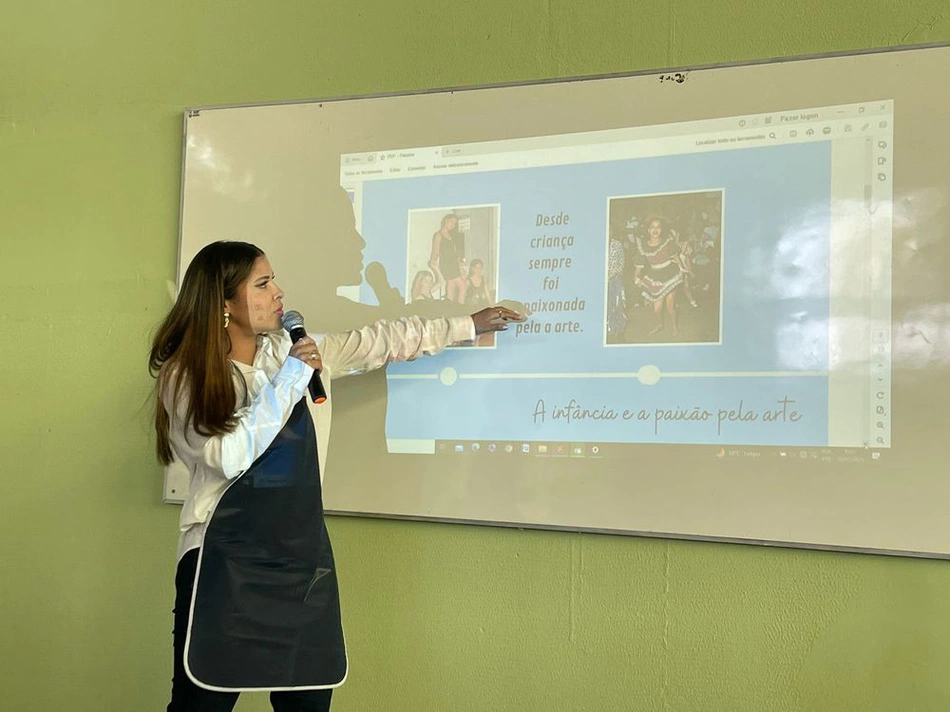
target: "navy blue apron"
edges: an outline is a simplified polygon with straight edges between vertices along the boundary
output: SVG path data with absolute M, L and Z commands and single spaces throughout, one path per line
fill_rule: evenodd
M 303 398 L 295 407 L 289 419 L 269 448 L 225 491 L 209 521 L 199 558 L 185 655 L 186 669 L 197 685 L 223 691 L 326 688 L 342 684 L 347 670 L 335 565 L 324 519 L 316 438 L 309 410 Z

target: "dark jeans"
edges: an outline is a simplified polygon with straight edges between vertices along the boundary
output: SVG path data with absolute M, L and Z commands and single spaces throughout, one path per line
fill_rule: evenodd
M 195 685 L 186 674 L 184 667 L 184 653 L 189 613 L 197 565 L 198 549 L 186 553 L 179 563 L 176 575 L 176 596 L 174 610 L 174 654 L 172 698 L 166 712 L 230 712 L 236 704 L 239 693 L 209 691 Z M 275 712 L 329 712 L 332 689 L 322 690 L 270 692 L 270 701 Z

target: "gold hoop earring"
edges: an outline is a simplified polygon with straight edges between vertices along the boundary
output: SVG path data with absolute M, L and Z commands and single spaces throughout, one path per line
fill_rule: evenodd
M 230 318 L 230 314 L 227 310 L 224 313 L 224 328 L 227 329 L 229 325 Z

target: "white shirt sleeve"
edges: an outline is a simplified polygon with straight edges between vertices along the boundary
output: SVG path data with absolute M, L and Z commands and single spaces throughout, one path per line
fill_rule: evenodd
M 263 382 L 249 404 L 236 411 L 236 427 L 231 431 L 222 435 L 203 436 L 196 433 L 189 423 L 184 423 L 187 407 L 187 398 L 180 398 L 172 408 L 173 382 L 163 389 L 163 402 L 171 418 L 169 431 L 172 447 L 177 457 L 186 464 L 201 461 L 205 466 L 231 480 L 244 473 L 274 440 L 289 418 L 294 407 L 306 391 L 313 369 L 299 359 L 288 357 L 272 380 Z
M 473 340 L 475 336 L 474 322 L 470 316 L 463 316 L 428 320 L 413 316 L 394 320 L 382 320 L 362 329 L 316 337 L 325 368 L 333 378 L 374 370 L 390 363 L 415 359 L 422 355 L 433 355 L 454 344 Z

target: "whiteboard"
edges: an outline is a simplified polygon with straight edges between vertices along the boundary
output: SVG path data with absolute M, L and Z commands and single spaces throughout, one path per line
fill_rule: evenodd
M 200 246 L 217 239 L 249 240 L 267 252 L 290 307 L 302 311 L 312 332 L 347 330 L 384 318 L 469 313 L 460 286 L 524 305 L 533 312 L 525 325 L 491 339 L 334 383 L 333 428 L 323 495 L 330 513 L 727 541 L 942 557 L 950 555 L 950 532 L 944 512 L 950 493 L 946 472 L 948 317 L 949 94 L 935 84 L 950 68 L 950 47 L 931 47 L 516 85 L 280 104 L 193 108 L 185 116 L 179 275 Z M 437 237 L 456 256 L 433 261 L 432 245 L 450 214 L 456 231 Z M 426 298 L 412 301 L 413 282 L 425 271 L 435 278 Z

